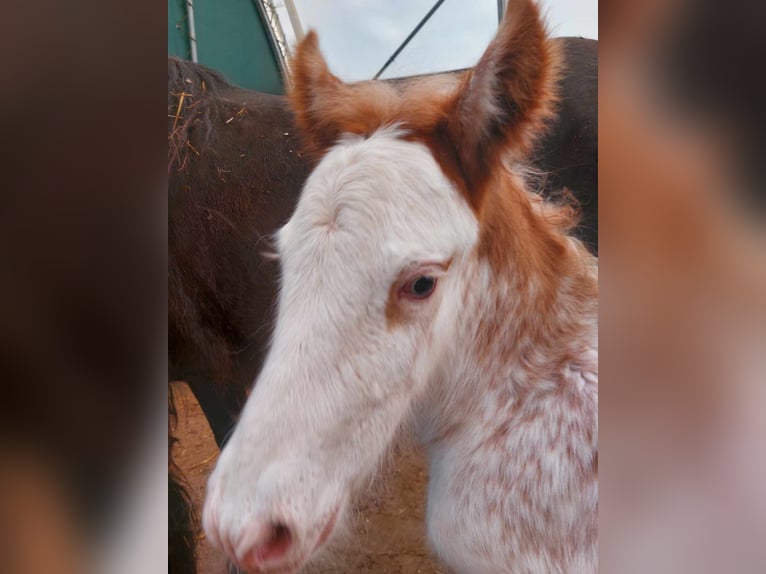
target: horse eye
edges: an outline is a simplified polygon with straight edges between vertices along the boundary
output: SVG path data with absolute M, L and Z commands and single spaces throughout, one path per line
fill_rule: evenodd
M 431 295 L 436 285 L 436 278 L 429 276 L 420 276 L 404 285 L 402 290 L 406 296 L 419 299 L 425 299 Z

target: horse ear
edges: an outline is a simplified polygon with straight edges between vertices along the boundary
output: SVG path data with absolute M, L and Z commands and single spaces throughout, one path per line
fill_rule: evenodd
M 344 93 L 347 87 L 341 80 L 331 73 L 327 64 L 320 51 L 317 35 L 312 29 L 298 45 L 291 61 L 291 69 L 292 73 L 288 96 L 298 127 L 302 130 L 307 150 L 310 154 L 319 154 L 336 141 L 340 133 L 339 128 L 331 120 L 333 103 L 337 103 Z
M 555 112 L 560 57 L 556 44 L 549 38 L 537 6 L 530 0 L 511 0 L 497 33 L 478 63 L 465 77 L 457 91 L 449 117 L 448 132 L 456 150 L 463 175 L 475 206 L 490 174 L 497 169 L 504 155 L 518 161 L 530 152 L 537 136 L 543 131 L 546 122 Z

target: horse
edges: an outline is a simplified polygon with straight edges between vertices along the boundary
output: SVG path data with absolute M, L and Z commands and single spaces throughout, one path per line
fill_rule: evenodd
M 292 116 L 283 98 L 240 88 L 227 82 L 217 71 L 183 60 L 168 57 L 169 211 L 169 381 L 186 380 L 203 410 L 218 445 L 222 445 L 233 425 L 262 362 L 269 334 L 278 268 L 271 259 L 258 256 L 268 248 L 268 237 L 290 217 L 310 167 L 310 159 L 300 153 Z M 583 219 L 577 230 L 595 253 L 597 248 L 596 41 L 564 37 L 560 41 L 567 65 L 561 80 L 560 112 L 534 153 L 533 165 L 548 176 L 543 182 L 545 195 L 552 195 L 562 188 L 569 188 L 583 207 Z M 196 524 L 189 496 L 182 485 L 182 476 L 169 457 L 170 529 L 170 572 L 193 572 Z M 174 422 L 175 412 L 170 388 L 169 421 Z M 171 449 L 176 440 L 171 427 L 169 441 Z
M 270 349 L 237 424 L 209 479 L 202 520 L 207 537 L 247 572 L 296 572 L 333 538 L 352 503 L 404 426 L 410 426 L 425 448 L 429 464 L 427 528 L 429 542 L 437 557 L 454 572 L 597 572 L 597 315 L 598 293 L 597 260 L 573 234 L 574 210 L 564 203 L 547 201 L 525 185 L 525 166 L 537 140 L 555 114 L 561 56 L 532 0 L 512 1 L 497 34 L 474 69 L 461 77 L 427 78 L 394 86 L 376 81 L 347 85 L 329 71 L 313 31 L 296 48 L 290 99 L 306 152 L 314 164 L 289 221 L 275 234 L 274 253 L 281 267 L 275 324 Z

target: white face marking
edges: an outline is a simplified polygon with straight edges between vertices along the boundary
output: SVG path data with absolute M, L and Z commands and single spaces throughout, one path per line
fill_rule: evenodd
M 350 491 L 373 470 L 407 414 L 413 398 L 424 389 L 440 357 L 434 323 L 441 333 L 461 302 L 454 278 L 478 240 L 478 223 L 469 206 L 441 170 L 425 145 L 401 140 L 402 132 L 387 128 L 366 139 L 348 137 L 327 154 L 307 182 L 293 217 L 278 234 L 278 249 L 283 267 L 278 315 L 272 348 L 238 425 L 211 478 L 204 518 L 206 531 L 242 558 L 266 524 L 283 524 L 291 530 L 292 544 L 286 556 L 273 564 L 304 561 L 315 548 L 325 526 L 337 510 L 344 507 Z M 400 297 L 399 285 L 409 285 L 421 273 L 438 279 L 432 295 L 423 300 Z M 386 315 L 389 298 L 394 296 L 399 320 L 392 322 Z

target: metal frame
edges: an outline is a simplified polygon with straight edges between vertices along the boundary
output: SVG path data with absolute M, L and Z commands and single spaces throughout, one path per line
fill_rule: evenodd
M 291 83 L 290 56 L 290 50 L 276 9 L 272 0 L 253 0 L 262 18 L 266 25 L 277 60 L 279 66 L 286 84 Z M 439 0 L 425 17 L 375 76 L 377 79 L 386 68 L 419 30 L 441 4 L 444 0 Z M 293 0 L 284 0 L 298 43 L 303 38 L 303 31 Z M 502 21 L 507 2 L 507 0 L 497 0 L 498 23 Z M 190 6 L 192 0 L 187 0 Z
M 289 48 L 275 7 L 272 0 L 253 0 L 265 24 L 274 50 L 278 65 L 282 73 L 283 78 L 286 84 L 290 83 L 291 79 L 291 72 L 289 62 Z

